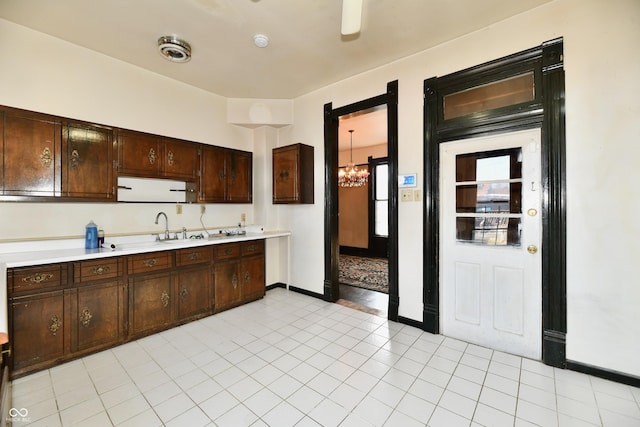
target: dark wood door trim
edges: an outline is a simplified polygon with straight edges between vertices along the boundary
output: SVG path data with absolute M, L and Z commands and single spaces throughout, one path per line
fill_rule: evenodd
M 423 329 L 433 333 L 439 333 L 439 219 L 439 144 L 454 140 L 537 127 L 541 128 L 542 176 L 542 274 L 543 362 L 556 367 L 566 367 L 566 215 L 565 144 L 565 102 L 563 56 L 563 40 L 559 38 L 545 43 L 538 47 L 442 77 L 434 77 L 424 81 L 424 226 Z M 517 74 L 525 71 L 534 71 L 536 94 L 531 102 L 445 121 L 442 100 L 445 95 Z
M 325 259 L 324 299 L 328 301 L 335 301 L 339 298 L 338 261 L 339 252 L 338 231 L 338 187 L 337 182 L 338 160 L 338 124 L 340 116 L 353 113 L 383 105 L 387 106 L 387 119 L 389 170 L 389 297 L 388 319 L 398 320 L 399 295 L 398 288 L 398 187 L 397 183 L 398 133 L 397 105 L 398 101 L 398 81 L 388 82 L 386 93 L 358 102 L 334 109 L 331 103 L 325 104 L 324 109 L 325 165 L 325 195 L 324 199 Z

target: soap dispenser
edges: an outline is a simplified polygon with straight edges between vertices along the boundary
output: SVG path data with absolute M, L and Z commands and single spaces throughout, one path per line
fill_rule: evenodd
M 94 249 L 98 248 L 98 229 L 96 224 L 91 220 L 89 224 L 86 225 L 85 242 L 85 249 Z

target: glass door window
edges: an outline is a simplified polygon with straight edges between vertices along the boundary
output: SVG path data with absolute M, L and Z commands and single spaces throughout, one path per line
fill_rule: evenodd
M 522 148 L 456 155 L 456 239 L 460 242 L 490 246 L 519 246 L 522 226 Z

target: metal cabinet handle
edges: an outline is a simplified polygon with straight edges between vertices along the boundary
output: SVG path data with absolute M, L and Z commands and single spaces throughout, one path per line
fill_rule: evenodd
M 60 318 L 55 315 L 51 317 L 48 328 L 51 334 L 51 335 L 55 336 L 60 328 L 62 327 L 62 322 Z
M 42 166 L 46 167 L 50 166 L 53 160 L 53 159 L 50 148 L 49 147 L 45 147 L 43 151 L 40 155 L 40 159 Z
M 191 253 L 188 257 L 189 260 L 194 261 L 192 260 L 197 260 L 201 258 L 201 253 L 197 252 L 195 253 Z
M 152 147 L 149 151 L 148 156 L 149 161 L 151 165 L 155 164 L 156 158 L 156 153 L 154 149 Z
M 80 315 L 80 321 L 82 325 L 86 328 L 90 326 L 91 320 L 93 316 L 92 315 L 92 314 L 88 308 L 84 308 Z
M 173 166 L 174 162 L 174 153 L 171 151 L 170 150 L 167 154 L 167 160 L 169 165 L 172 166 Z
M 180 295 L 183 300 L 187 298 L 189 294 L 189 292 L 187 288 L 185 287 L 184 286 L 180 293 Z
M 110 271 L 110 267 L 108 266 L 99 266 L 95 268 L 94 268 L 93 272 L 97 275 L 101 275 L 109 272 Z
M 238 278 L 236 274 L 234 273 L 232 277 L 232 284 L 234 289 L 236 289 L 238 285 Z
M 54 275 L 50 273 L 38 273 L 22 278 L 22 282 L 31 284 L 32 283 L 39 284 L 45 281 L 52 279 Z
M 162 303 L 163 307 L 168 307 L 170 298 L 168 293 L 165 291 L 163 291 L 160 298 Z
M 75 169 L 79 166 L 80 161 L 80 157 L 79 153 L 77 149 L 73 149 L 71 154 L 70 163 L 72 168 Z
M 152 267 L 156 265 L 158 261 L 154 257 L 154 259 L 145 260 L 141 263 L 145 266 L 148 267 Z

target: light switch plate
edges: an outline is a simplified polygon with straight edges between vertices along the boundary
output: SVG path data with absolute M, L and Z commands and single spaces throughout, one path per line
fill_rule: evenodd
M 413 190 L 409 189 L 405 189 L 401 190 L 401 201 L 406 202 L 413 201 L 414 199 Z

